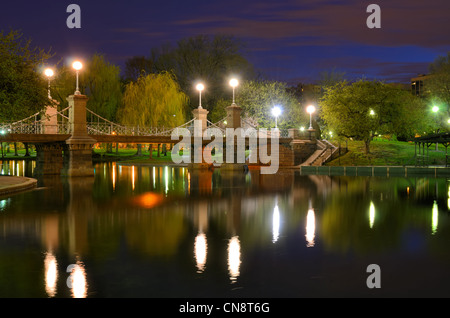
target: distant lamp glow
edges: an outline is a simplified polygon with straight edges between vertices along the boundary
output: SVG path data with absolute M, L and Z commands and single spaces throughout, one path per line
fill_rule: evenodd
M 72 66 L 76 71 L 76 88 L 75 95 L 79 95 L 81 94 L 79 90 L 79 81 L 78 76 L 79 78 L 79 72 L 82 68 L 82 63 L 78 61 L 74 61 L 76 62 L 73 62 Z
M 439 107 L 437 106 L 433 106 L 432 109 L 432 111 L 436 113 L 437 112 L 439 111 Z
M 233 100 L 232 104 L 235 104 L 235 89 L 238 85 L 239 83 L 237 79 L 231 79 L 229 83 L 230 85 L 233 89 Z
M 375 115 L 374 109 L 373 111 L 371 108 L 370 113 L 370 115 L 373 115 L 371 116 Z
M 199 108 L 202 108 L 201 101 L 201 94 L 204 89 L 204 85 L 202 83 L 198 83 L 200 84 L 197 84 L 196 88 L 199 92 Z
M 48 68 L 44 71 L 45 76 L 47 76 L 48 80 L 48 96 L 50 100 L 51 98 L 50 89 L 50 85 L 51 77 L 53 77 L 54 73 L 52 69 Z
M 312 113 L 314 113 L 316 109 L 315 106 L 311 105 L 309 105 L 306 109 L 306 110 L 310 115 L 310 125 L 309 129 L 313 129 L 312 124 Z
M 274 106 L 272 109 L 272 114 L 275 118 L 275 128 L 277 128 L 277 121 L 278 115 L 279 117 L 282 111 L 282 109 L 278 106 Z

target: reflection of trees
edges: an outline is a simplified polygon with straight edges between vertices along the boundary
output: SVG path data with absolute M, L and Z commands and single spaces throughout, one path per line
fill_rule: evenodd
M 326 201 L 320 222 L 321 230 L 321 239 L 330 251 L 366 253 L 377 251 L 385 251 L 397 248 L 407 240 L 408 230 L 417 229 L 422 233 L 422 239 L 432 243 L 427 234 L 432 232 L 432 200 L 425 205 L 418 205 L 415 199 L 415 186 L 423 184 L 420 182 L 416 183 L 402 178 L 391 178 L 393 179 L 361 177 L 362 178 L 347 178 L 348 182 L 343 190 L 332 193 Z M 412 201 L 404 199 L 405 195 L 411 195 Z
M 154 256 L 168 256 L 176 254 L 179 245 L 187 230 L 184 221 L 183 208 L 172 207 L 165 209 L 153 211 L 145 210 L 129 214 L 124 225 L 127 242 L 132 249 L 140 254 L 144 254 Z

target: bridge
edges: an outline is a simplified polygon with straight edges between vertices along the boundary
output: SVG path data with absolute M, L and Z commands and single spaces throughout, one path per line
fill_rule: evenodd
M 40 175 L 50 175 L 60 174 L 70 176 L 93 176 L 92 153 L 93 146 L 98 143 L 172 144 L 176 144 L 180 141 L 172 139 L 172 133 L 179 128 L 186 128 L 191 132 L 190 143 L 194 145 L 198 136 L 194 130 L 194 121 L 198 120 L 201 124 L 201 132 L 208 128 L 216 128 L 225 135 L 226 128 L 257 128 L 241 117 L 241 108 L 234 103 L 227 108 L 227 116 L 215 124 L 207 119 L 208 111 L 200 106 L 192 112 L 194 118 L 180 126 L 174 128 L 158 127 L 131 127 L 118 124 L 108 120 L 95 113 L 86 107 L 88 97 L 80 94 L 75 94 L 67 97 L 69 106 L 59 111 L 57 109 L 56 101 L 42 111 L 21 120 L 10 123 L 0 123 L 0 142 L 17 142 L 34 144 L 37 152 L 35 174 Z M 314 129 L 303 133 L 296 129 L 279 130 L 277 136 L 280 147 L 280 166 L 294 166 L 305 162 L 310 157 L 319 157 L 318 148 L 322 142 L 315 140 Z M 197 151 L 203 151 L 212 140 L 201 139 L 201 149 L 195 149 L 191 152 L 191 156 Z M 270 130 L 262 137 L 272 138 Z M 270 148 L 269 143 L 263 146 Z M 206 165 L 199 164 L 198 168 Z M 325 154 L 322 149 L 320 155 Z

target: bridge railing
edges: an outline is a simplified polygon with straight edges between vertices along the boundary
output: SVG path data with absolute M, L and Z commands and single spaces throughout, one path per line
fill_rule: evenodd
M 92 123 L 87 123 L 88 134 L 107 135 L 130 135 L 139 136 L 158 135 L 166 131 L 170 137 L 170 128 L 160 127 L 151 127 L 129 126 L 124 126 L 116 124 L 104 123 L 98 123 L 94 122 Z

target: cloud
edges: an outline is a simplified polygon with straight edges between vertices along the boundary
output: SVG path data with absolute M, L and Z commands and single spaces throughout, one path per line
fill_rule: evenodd
M 394 0 L 380 3 L 381 11 L 381 29 L 369 29 L 366 24 L 366 20 L 370 13 L 365 12 L 370 1 L 350 0 L 348 1 L 306 1 L 260 2 L 248 1 L 244 3 L 232 1 L 225 8 L 222 1 L 220 6 L 209 7 L 197 17 L 179 20 L 175 23 L 198 33 L 206 30 L 211 33 L 225 33 L 243 37 L 271 40 L 291 39 L 291 43 L 301 46 L 312 45 L 338 45 L 346 42 L 373 45 L 393 46 L 412 45 L 427 47 L 436 47 L 449 45 L 450 29 L 448 22 L 448 13 L 450 9 L 450 0 L 433 0 L 433 6 L 429 1 L 417 0 L 409 0 L 405 6 L 404 1 Z

